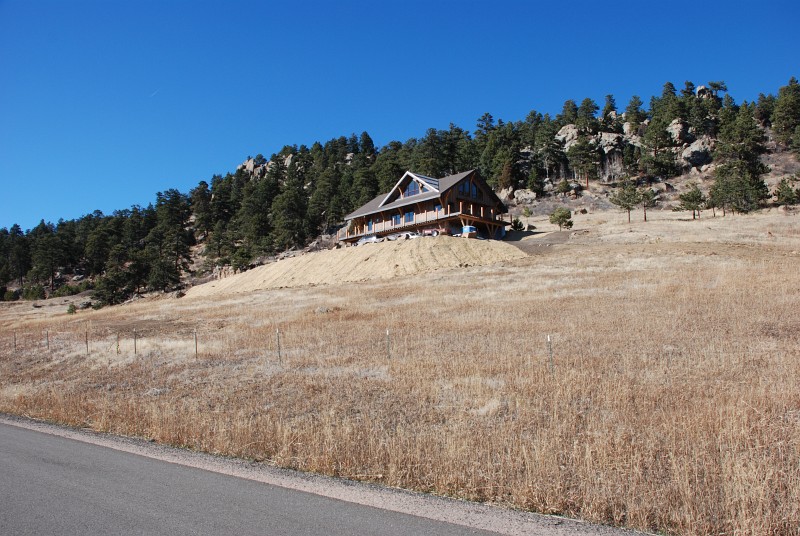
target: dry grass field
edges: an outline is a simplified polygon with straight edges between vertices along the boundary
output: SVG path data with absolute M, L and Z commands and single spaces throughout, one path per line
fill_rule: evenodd
M 572 234 L 534 235 L 517 242 L 532 255 L 480 266 L 404 272 L 391 279 L 259 290 L 246 293 L 191 293 L 183 298 L 148 299 L 121 306 L 67 316 L 66 305 L 1 304 L 0 314 L 0 411 L 122 434 L 299 469 L 641 529 L 678 534 L 800 534 L 800 216 L 774 210 L 754 215 L 687 220 L 686 214 L 652 211 L 648 223 L 625 224 L 625 214 L 609 212 L 577 216 Z M 541 231 L 553 230 L 545 221 L 536 221 Z

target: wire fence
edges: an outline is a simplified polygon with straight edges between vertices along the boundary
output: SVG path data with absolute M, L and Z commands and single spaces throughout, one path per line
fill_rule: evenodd
M 323 360 L 356 360 L 381 361 L 404 360 L 410 356 L 425 357 L 431 354 L 449 361 L 469 360 L 514 362 L 519 365 L 541 364 L 553 371 L 555 366 L 552 336 L 547 335 L 536 348 L 503 342 L 501 338 L 491 341 L 479 337 L 465 344 L 465 335 L 457 333 L 411 333 L 389 329 L 373 329 L 368 333 L 362 332 L 358 338 L 343 336 L 334 330 L 309 333 L 293 330 L 264 328 L 255 330 L 232 330 L 189 327 L 169 333 L 161 329 L 132 329 L 13 331 L 1 338 L 0 350 L 3 354 L 20 356 L 31 355 L 43 356 L 107 358 L 111 362 L 134 358 L 161 357 L 176 360 L 243 360 L 255 358 L 285 366 Z

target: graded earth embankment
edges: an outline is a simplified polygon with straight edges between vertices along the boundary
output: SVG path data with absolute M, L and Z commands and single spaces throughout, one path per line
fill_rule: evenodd
M 394 278 L 446 268 L 487 265 L 525 257 L 524 253 L 512 245 L 500 241 L 476 240 L 440 236 L 365 245 L 311 253 L 285 259 L 219 280 L 196 286 L 188 291 L 187 296 L 197 297 L 268 289 Z

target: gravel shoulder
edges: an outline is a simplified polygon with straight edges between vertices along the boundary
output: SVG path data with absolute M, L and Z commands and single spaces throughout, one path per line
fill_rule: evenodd
M 634 535 L 643 533 L 587 523 L 555 516 L 546 516 L 481 504 L 460 501 L 371 484 L 366 484 L 281 469 L 245 460 L 220 457 L 156 444 L 138 438 L 122 437 L 65 427 L 0 413 L 0 423 L 36 431 L 184 466 L 195 468 L 353 503 L 459 525 L 472 529 L 484 530 L 511 536 L 533 535 L 548 536 L 589 535 Z

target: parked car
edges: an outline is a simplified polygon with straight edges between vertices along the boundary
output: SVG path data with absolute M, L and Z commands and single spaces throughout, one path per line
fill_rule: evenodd
M 385 239 L 381 238 L 380 238 L 375 235 L 368 235 L 370 236 L 365 236 L 361 238 L 356 242 L 356 246 L 357 246 L 370 243 L 376 243 L 381 242 Z
M 423 236 L 430 236 L 447 235 L 451 232 L 449 228 L 445 227 L 438 228 L 432 228 L 426 229 L 422 231 Z
M 418 232 L 407 231 L 405 232 L 397 233 L 387 236 L 386 239 L 390 241 L 400 240 L 404 240 L 417 238 L 421 236 Z

